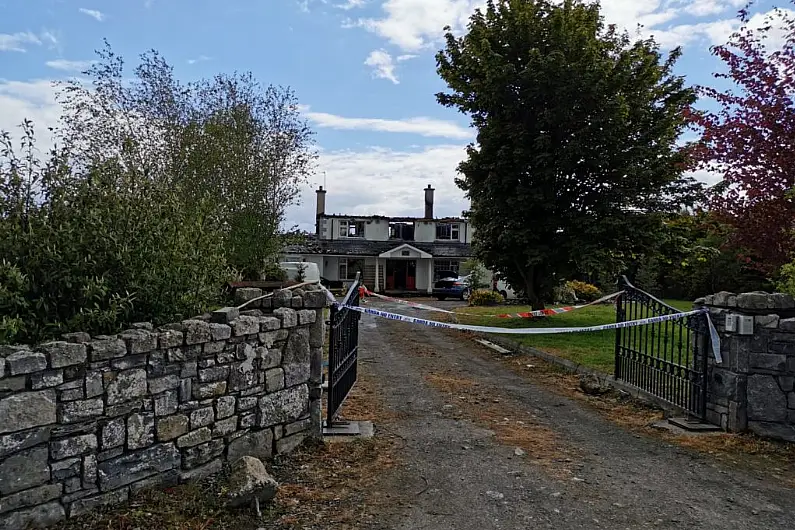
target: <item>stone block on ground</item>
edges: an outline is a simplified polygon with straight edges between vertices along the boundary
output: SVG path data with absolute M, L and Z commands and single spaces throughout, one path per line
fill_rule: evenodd
M 226 481 L 225 488 L 227 492 L 227 501 L 229 506 L 234 507 L 249 505 L 258 500 L 261 505 L 270 502 L 276 495 L 279 485 L 268 473 L 264 465 L 259 459 L 249 456 L 244 456 L 234 462 L 231 467 L 230 474 Z
M 589 374 L 580 376 L 579 381 L 579 386 L 584 393 L 588 395 L 601 395 L 606 393 L 609 391 L 609 387 L 603 384 L 596 375 Z

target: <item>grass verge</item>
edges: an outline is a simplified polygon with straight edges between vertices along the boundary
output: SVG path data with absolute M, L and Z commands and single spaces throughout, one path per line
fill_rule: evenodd
M 533 319 L 519 318 L 500 318 L 495 315 L 502 313 L 513 314 L 532 311 L 530 307 L 523 306 L 487 307 L 465 307 L 455 310 L 458 321 L 465 324 L 510 328 L 581 327 L 589 327 L 615 322 L 615 306 L 611 304 L 603 304 L 575 310 L 571 312 L 547 317 Z M 611 331 L 590 332 L 550 335 L 504 335 L 522 345 L 539 349 L 611 375 L 614 371 L 615 331 Z M 668 304 L 685 311 L 692 309 L 692 303 L 678 300 L 666 300 Z

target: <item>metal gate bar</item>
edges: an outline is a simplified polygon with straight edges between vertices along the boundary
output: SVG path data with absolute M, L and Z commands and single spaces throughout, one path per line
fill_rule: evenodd
M 700 419 L 704 419 L 706 414 L 706 385 L 707 363 L 706 348 L 707 326 L 705 314 L 698 314 L 681 319 L 616 330 L 615 349 L 615 377 L 641 389 L 671 404 Z M 682 312 L 638 288 L 635 288 L 624 275 L 618 285 L 623 292 L 618 298 L 616 304 L 616 322 L 622 322 L 657 316 L 673 314 Z
M 326 425 L 331 426 L 339 413 L 342 405 L 352 389 L 357 379 L 358 339 L 358 326 L 360 314 L 343 306 L 359 306 L 360 302 L 359 293 L 359 288 L 361 284 L 360 273 L 357 273 L 355 281 L 350 287 L 340 306 L 332 306 L 330 310 L 329 353 L 327 407 L 327 414 Z

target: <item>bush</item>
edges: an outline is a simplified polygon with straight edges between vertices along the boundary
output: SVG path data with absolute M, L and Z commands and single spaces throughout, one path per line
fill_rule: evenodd
M 466 261 L 463 265 L 468 272 L 468 277 L 466 281 L 468 287 L 474 291 L 482 288 L 486 286 L 485 278 L 486 274 L 486 270 L 480 262 L 474 259 L 471 259 Z
M 576 294 L 573 289 L 568 283 L 564 283 L 554 289 L 554 302 L 560 304 L 572 304 L 578 301 Z
M 71 331 L 83 331 L 95 334 L 113 333 L 131 322 L 146 320 L 160 324 L 201 313 L 220 299 L 220 286 L 230 277 L 223 249 L 223 239 L 205 211 L 195 204 L 189 206 L 172 188 L 151 183 L 129 185 L 129 175 L 117 165 L 109 164 L 80 173 L 60 162 L 62 158 L 55 156 L 45 165 L 30 154 L 34 144 L 32 127 L 26 127 L 21 157 L 17 154 L 8 135 L 0 136 L 0 256 L 4 256 L 0 268 L 0 342 L 38 342 Z
M 7 132 L 0 133 L 0 342 L 38 342 L 73 330 L 97 334 L 112 333 L 135 321 L 150 321 L 157 325 L 202 313 L 221 301 L 223 284 L 237 277 L 259 279 L 265 266 L 281 248 L 280 226 L 314 160 L 310 132 L 289 89 L 262 87 L 249 75 L 217 76 L 210 80 L 181 85 L 173 76 L 172 68 L 155 52 L 144 54 L 130 84 L 121 59 L 106 46 L 98 61 L 81 76 L 68 81 L 57 97 L 63 111 L 55 140 L 62 146 L 45 157 L 36 149 L 32 123 L 23 122 L 19 153 Z
M 282 282 L 287 280 L 287 272 L 277 263 L 270 263 L 266 265 L 262 274 L 262 279 L 268 281 L 280 281 Z
M 779 276 L 779 281 L 776 286 L 776 289 L 781 292 L 795 296 L 795 261 L 785 265 L 780 269 Z
M 481 289 L 473 291 L 471 294 L 468 301 L 470 306 L 484 306 L 497 305 L 503 303 L 504 299 L 500 293 L 492 290 Z
M 603 296 L 602 291 L 594 285 L 581 281 L 573 280 L 566 283 L 566 287 L 574 292 L 577 298 L 582 301 L 591 302 L 596 300 Z

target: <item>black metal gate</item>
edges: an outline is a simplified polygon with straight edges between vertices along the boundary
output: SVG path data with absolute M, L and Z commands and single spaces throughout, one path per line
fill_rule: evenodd
M 357 380 L 358 338 L 358 325 L 361 314 L 344 306 L 359 306 L 360 302 L 359 289 L 361 282 L 357 272 L 356 279 L 349 289 L 340 306 L 332 306 L 330 310 L 329 353 L 327 405 L 327 426 L 331 426 L 339 412 L 341 407 Z
M 615 353 L 615 377 L 641 389 L 682 409 L 688 414 L 701 419 L 705 419 L 707 388 L 706 384 L 707 362 L 706 352 L 708 328 L 706 317 L 703 313 L 681 319 L 644 325 L 616 330 Z M 624 291 L 617 299 L 616 322 L 622 322 L 682 312 L 632 285 L 626 277 L 622 277 L 618 287 Z

